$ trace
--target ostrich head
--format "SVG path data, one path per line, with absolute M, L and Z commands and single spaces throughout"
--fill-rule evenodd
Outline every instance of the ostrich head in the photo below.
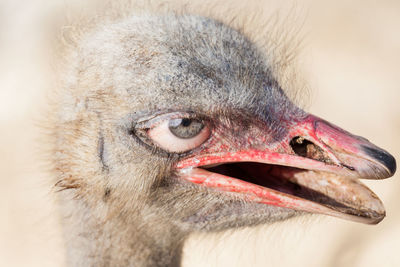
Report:
M 265 55 L 242 34 L 214 20 L 195 16 L 143 16 L 129 19 L 97 30 L 85 37 L 70 56 L 69 67 L 56 116 L 54 161 L 57 173 L 70 256 L 83 265 L 88 264 L 110 263 L 164 266 L 176 261 L 176 254 L 184 237 L 192 231 L 211 231 L 283 220 L 303 212 L 321 213 L 366 223 L 378 223 L 386 214 L 378 197 L 356 178 L 380 179 L 392 176 L 396 167 L 394 157 L 361 137 L 355 136 L 295 106 L 285 94 L 275 74 L 272 55 Z

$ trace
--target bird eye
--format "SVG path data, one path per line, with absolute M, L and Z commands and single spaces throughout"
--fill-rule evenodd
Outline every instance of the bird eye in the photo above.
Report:
M 186 118 L 180 118 L 178 119 L 171 119 L 169 122 L 169 129 L 173 135 L 174 134 L 177 137 L 183 139 L 189 139 L 194 137 L 198 135 L 204 127 L 204 124 L 198 120 Z
M 166 119 L 154 127 L 149 129 L 147 133 L 148 137 L 158 146 L 166 151 L 178 153 L 185 152 L 193 149 L 199 146 L 207 140 L 210 134 L 210 131 L 206 124 L 200 120 L 195 119 L 191 118 L 174 118 L 170 119 Z

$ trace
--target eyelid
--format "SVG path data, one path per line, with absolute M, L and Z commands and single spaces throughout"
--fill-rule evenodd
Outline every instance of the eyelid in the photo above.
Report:
M 150 129 L 155 127 L 160 124 L 166 120 L 169 120 L 177 118 L 197 118 L 199 117 L 194 114 L 186 112 L 173 112 L 175 113 L 170 113 L 152 116 L 137 121 L 135 128 L 142 129 Z
M 181 153 L 186 152 L 198 147 L 204 143 L 208 139 L 210 135 L 210 129 L 205 125 L 201 131 L 195 136 L 189 139 L 182 139 L 176 136 L 170 131 L 168 126 L 169 122 L 168 119 L 157 126 L 149 130 L 148 133 L 149 138 L 159 147 L 169 152 L 176 153 Z
M 155 115 L 145 118 L 138 121 L 135 126 L 136 131 L 136 135 L 146 143 L 157 147 L 170 153 L 183 153 L 194 149 L 205 143 L 211 137 L 210 122 L 196 114 L 187 112 L 175 112 L 167 114 Z M 204 125 L 203 129 L 194 137 L 187 139 L 183 139 L 176 136 L 169 130 L 169 120 L 181 118 L 195 119 L 201 121 Z

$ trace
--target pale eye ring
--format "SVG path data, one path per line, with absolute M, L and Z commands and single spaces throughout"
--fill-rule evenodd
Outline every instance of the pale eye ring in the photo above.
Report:
M 166 119 L 154 127 L 148 130 L 147 134 L 154 144 L 165 150 L 169 152 L 180 153 L 188 151 L 193 149 L 199 146 L 205 142 L 210 135 L 210 131 L 208 126 L 202 121 L 197 119 L 189 118 L 174 118 L 170 119 Z

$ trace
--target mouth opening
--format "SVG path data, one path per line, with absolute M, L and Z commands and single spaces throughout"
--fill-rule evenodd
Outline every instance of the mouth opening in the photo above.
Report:
M 239 162 L 237 163 L 230 163 L 207 167 L 207 166 L 201 167 L 211 172 L 220 174 L 242 180 L 243 181 L 290 195 L 315 202 L 334 209 L 348 209 L 351 208 L 324 194 L 306 186 L 296 182 L 296 175 L 309 172 L 309 170 L 291 167 L 253 162 Z
M 240 180 L 249 185 L 249 188 L 256 186 L 263 188 L 262 190 L 271 190 L 287 196 L 293 198 L 320 205 L 334 212 L 332 215 L 345 218 L 347 215 L 349 219 L 374 224 L 382 220 L 385 214 L 382 204 L 375 194 L 363 185 L 356 179 L 350 179 L 332 174 L 293 167 L 261 163 L 253 162 L 236 162 L 216 165 L 203 166 L 199 168 L 210 172 Z

